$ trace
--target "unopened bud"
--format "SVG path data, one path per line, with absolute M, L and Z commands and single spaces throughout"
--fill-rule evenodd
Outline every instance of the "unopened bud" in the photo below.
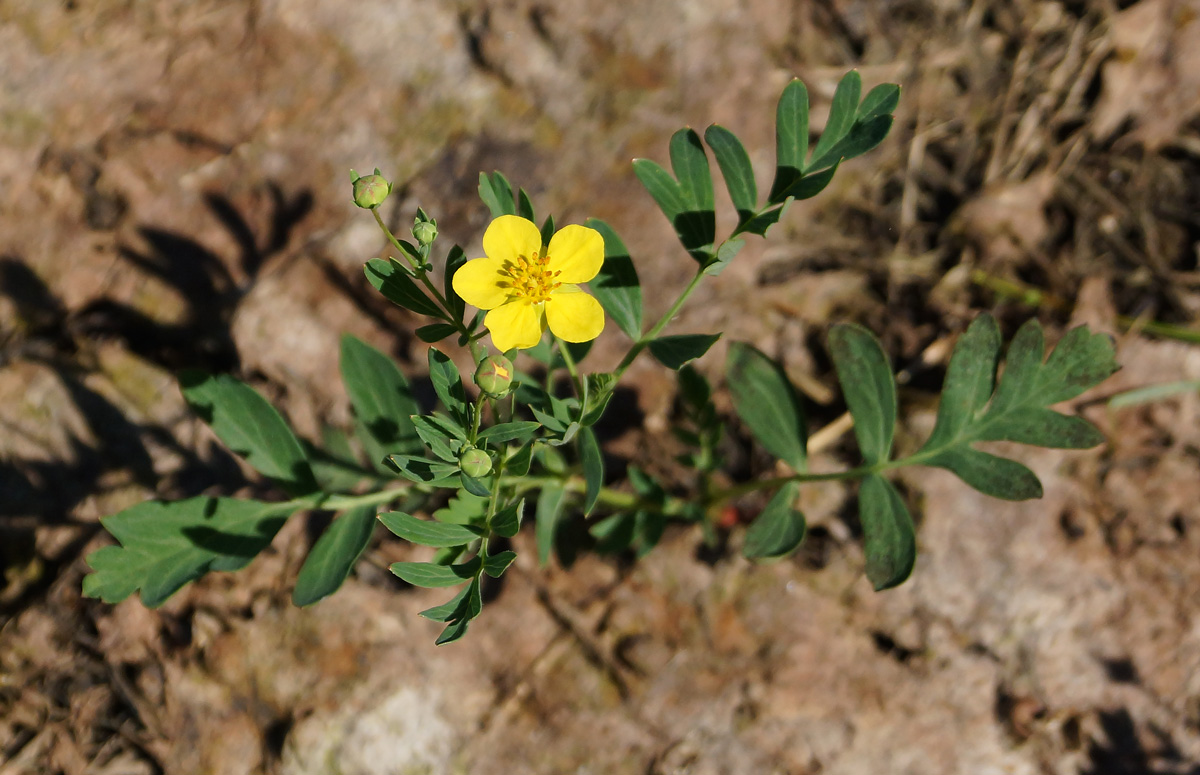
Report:
M 462 452 L 459 459 L 460 467 L 463 473 L 472 478 L 479 478 L 487 475 L 492 469 L 492 463 L 489 455 L 482 450 L 472 447 Z
M 438 235 L 437 227 L 435 222 L 431 221 L 417 220 L 411 232 L 420 245 L 428 245 L 432 244 Z
M 358 207 L 366 209 L 373 209 L 379 206 L 388 196 L 391 192 L 392 186 L 380 173 L 377 168 L 373 174 L 354 178 L 353 183 L 353 201 Z
M 505 395 L 511 386 L 513 379 L 513 365 L 511 361 L 502 355 L 491 355 L 480 362 L 474 376 L 475 383 L 483 392 L 493 397 L 499 397 Z

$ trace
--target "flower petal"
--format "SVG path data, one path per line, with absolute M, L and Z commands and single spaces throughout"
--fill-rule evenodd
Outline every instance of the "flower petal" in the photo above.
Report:
M 501 271 L 502 263 L 490 258 L 477 258 L 467 262 L 455 272 L 452 278 L 452 286 L 456 293 L 467 303 L 484 310 L 489 310 L 506 303 L 510 295 L 509 284 L 509 277 Z
M 545 318 L 542 305 L 536 305 L 523 300 L 516 300 L 493 309 L 487 315 L 484 322 L 491 334 L 493 343 L 499 351 L 504 352 L 514 348 L 527 349 L 538 344 L 545 329 Z
M 540 232 L 535 224 L 527 219 L 512 215 L 504 215 L 493 220 L 486 230 L 483 239 L 483 248 L 487 257 L 498 261 L 502 264 L 515 263 L 518 257 L 532 258 L 533 253 L 541 251 L 542 243 Z
M 599 231 L 579 225 L 568 225 L 554 234 L 548 247 L 549 262 L 548 269 L 562 273 L 554 279 L 564 283 L 575 283 L 586 282 L 594 278 L 599 271 L 604 259 L 604 243 Z
M 605 321 L 603 309 L 594 298 L 573 285 L 567 285 L 552 293 L 546 304 L 545 316 L 550 329 L 554 335 L 568 342 L 583 342 L 595 339 L 603 329 Z

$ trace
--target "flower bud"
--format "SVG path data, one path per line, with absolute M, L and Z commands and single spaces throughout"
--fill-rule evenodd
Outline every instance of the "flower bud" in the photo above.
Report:
M 376 169 L 374 174 L 360 177 L 355 175 L 353 181 L 353 201 L 358 207 L 366 209 L 373 209 L 379 206 L 388 196 L 391 192 L 393 186 Z
M 492 464 L 490 456 L 482 450 L 470 446 L 460 454 L 459 460 L 460 466 L 463 473 L 473 478 L 479 478 L 488 474 L 492 469 Z
M 505 395 L 510 388 L 513 378 L 513 365 L 511 361 L 502 355 L 491 355 L 480 362 L 474 376 L 475 383 L 486 394 L 493 397 L 499 397 Z
M 424 245 L 428 245 L 432 244 L 438 235 L 436 223 L 432 221 L 422 220 L 417 220 L 412 230 L 412 234 L 419 244 Z

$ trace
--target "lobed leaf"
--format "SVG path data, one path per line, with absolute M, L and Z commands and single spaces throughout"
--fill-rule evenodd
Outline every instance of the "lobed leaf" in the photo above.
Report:
M 1036 319 L 1023 324 L 1009 346 L 1005 370 L 997 385 L 1000 342 L 999 327 L 990 315 L 980 315 L 960 338 L 952 355 L 933 433 L 917 455 L 927 464 L 948 469 L 980 492 L 1005 499 L 1016 500 L 1041 497 L 1042 489 L 1037 477 L 1026 467 L 1014 461 L 977 451 L 969 445 L 981 441 L 1013 441 L 1047 447 L 1081 449 L 1102 443 L 1104 436 L 1084 419 L 1056 413 L 1048 406 L 1075 397 L 1117 371 L 1111 339 L 1079 327 L 1067 333 L 1048 357 L 1044 359 L 1044 335 Z
M 121 545 L 102 547 L 88 555 L 86 561 L 92 570 L 83 580 L 83 593 L 111 604 L 119 602 L 140 589 L 142 603 L 151 608 L 160 606 L 181 587 L 211 571 L 228 571 L 241 569 L 269 544 L 296 506 L 235 499 L 202 496 L 174 502 L 147 501 L 101 519 L 102 525 Z

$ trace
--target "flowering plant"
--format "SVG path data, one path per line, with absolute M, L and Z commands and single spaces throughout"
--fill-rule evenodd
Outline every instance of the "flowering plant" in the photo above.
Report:
M 700 282 L 722 273 L 751 235 L 765 236 L 792 200 L 814 197 L 829 184 L 843 161 L 865 154 L 887 137 L 900 88 L 882 84 L 863 96 L 857 72 L 840 81 L 821 137 L 810 152 L 807 90 L 796 80 L 783 89 L 776 115 L 776 166 L 768 195 L 761 201 L 748 154 L 734 133 L 720 126 L 676 132 L 670 143 L 671 172 L 649 159 L 634 160 L 634 172 L 676 231 L 682 246 L 697 262 L 695 273 L 663 317 L 646 330 L 637 271 L 621 238 L 602 220 L 556 229 L 552 216 L 538 225 L 529 196 L 498 173 L 480 175 L 480 195 L 495 217 L 483 235 L 483 256 L 469 260 L 457 245 L 445 252 L 438 287 L 433 260 L 437 222 L 418 209 L 410 242 L 396 237 L 377 212 L 393 188 L 380 173 L 354 177 L 354 202 L 372 213 L 399 257 L 367 261 L 366 276 L 385 298 L 434 321 L 415 330 L 420 340 L 466 347 L 476 365 L 470 390 L 449 354 L 430 346 L 427 367 L 439 407 L 426 412 L 393 360 L 350 335 L 342 340 L 341 371 L 355 415 L 360 456 L 341 443 L 324 450 L 305 448 L 265 398 L 232 377 L 191 372 L 180 376 L 185 399 L 224 442 L 291 498 L 273 502 L 210 496 L 139 504 L 102 521 L 118 543 L 89 554 L 84 593 L 114 603 L 140 590 L 143 603 L 154 607 L 206 572 L 239 569 L 264 549 L 292 513 L 316 509 L 339 513 L 312 548 L 295 584 L 294 602 L 307 606 L 337 591 L 370 541 L 377 521 L 401 539 L 436 550 L 427 561 L 394 563 L 390 570 L 412 586 L 460 588 L 450 600 L 421 614 L 444 625 L 438 643 L 459 639 L 481 611 L 484 579 L 502 577 L 517 555 L 507 545 L 532 511 L 539 562 L 550 559 L 559 528 L 574 513 L 589 517 L 597 550 L 647 554 L 670 522 L 695 523 L 711 543 L 724 528 L 718 516 L 729 501 L 757 491 L 775 493 L 735 541 L 746 558 L 769 559 L 790 555 L 805 538 L 806 521 L 796 506 L 799 487 L 813 481 L 859 480 L 858 509 L 864 535 L 865 574 L 880 591 L 903 582 L 913 570 L 917 544 L 908 505 L 886 474 L 905 465 L 944 467 L 983 493 L 1011 500 L 1040 497 L 1041 483 L 1028 467 L 974 447 L 977 442 L 1002 441 L 1075 449 L 1099 445 L 1104 437 L 1085 420 L 1050 409 L 1097 384 L 1116 370 L 1111 341 L 1080 327 L 1066 334 L 1047 358 L 1041 326 L 1032 320 L 1016 331 L 1000 373 L 1001 334 L 995 319 L 983 313 L 961 335 L 950 360 L 934 429 L 917 451 L 896 458 L 893 442 L 898 410 L 895 379 L 886 352 L 872 333 L 853 323 L 830 328 L 829 347 L 863 463 L 842 471 L 810 471 L 805 407 L 779 364 L 749 344 L 731 344 L 725 381 L 739 421 L 788 473 L 717 487 L 724 423 L 714 407 L 711 385 L 689 362 L 704 355 L 721 334 L 662 334 Z M 594 431 L 627 367 L 644 351 L 677 374 L 682 418 L 676 434 L 691 450 L 679 460 L 693 472 L 695 488 L 680 497 L 644 471 L 629 465 L 626 482 L 606 482 L 605 461 Z M 612 372 L 586 373 L 581 364 L 607 315 L 632 343 Z M 709 151 L 717 162 L 738 218 L 731 233 L 718 242 Z M 570 390 L 559 390 L 557 378 L 565 370 Z

